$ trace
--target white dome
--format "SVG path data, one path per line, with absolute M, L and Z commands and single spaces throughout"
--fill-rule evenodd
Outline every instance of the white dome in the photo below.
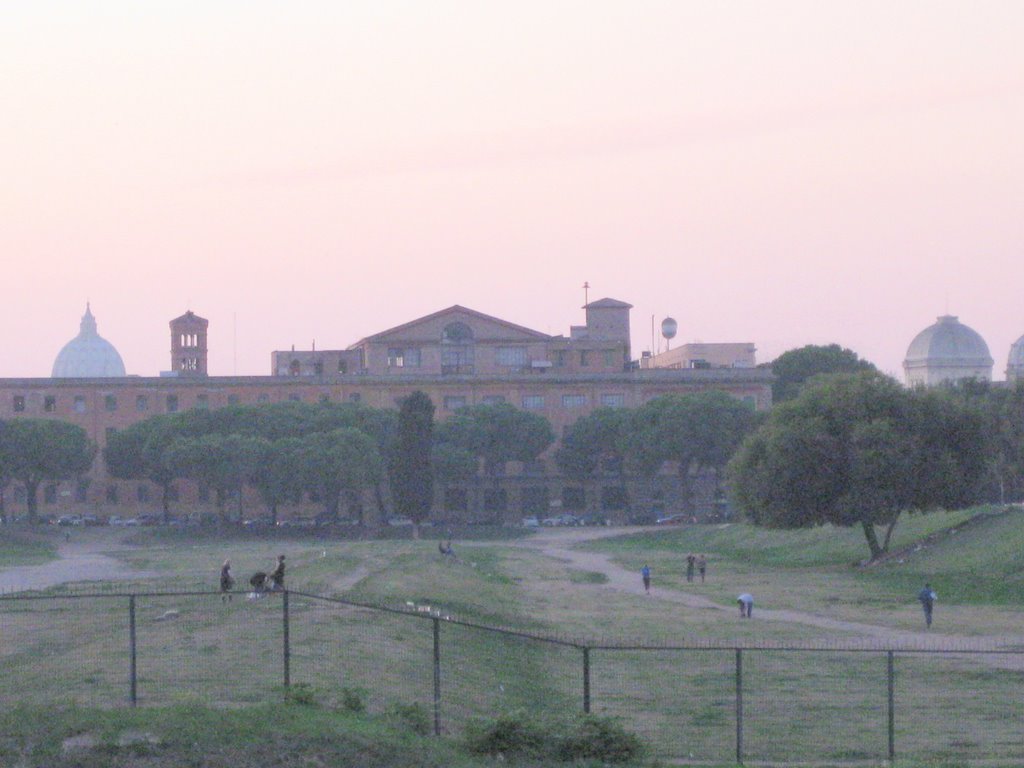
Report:
M 81 321 L 79 335 L 67 343 L 60 351 L 53 365 L 52 378 L 76 378 L 121 377 L 126 375 L 122 358 L 113 345 L 98 335 L 96 322 L 87 303 L 86 312 Z
M 1024 335 L 1011 346 L 1008 358 L 1006 374 L 1008 381 L 1024 380 Z
M 976 331 L 960 323 L 956 316 L 947 315 L 939 317 L 937 322 L 919 333 L 909 345 L 903 365 L 909 385 L 923 384 L 929 386 L 948 381 L 968 379 L 990 380 L 994 361 L 984 340 Z

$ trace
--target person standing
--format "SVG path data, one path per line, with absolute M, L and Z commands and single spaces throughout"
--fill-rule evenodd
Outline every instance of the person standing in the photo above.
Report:
M 686 574 L 687 582 L 693 582 L 695 569 L 696 556 L 690 552 L 686 558 L 687 567 L 686 568 Z
M 752 595 L 748 593 L 743 593 L 738 596 L 737 601 L 739 608 L 741 618 L 751 618 L 752 615 L 753 599 Z
M 271 588 L 274 590 L 284 590 L 285 562 L 285 555 L 281 553 L 278 557 L 276 565 L 273 571 L 268 575 L 271 582 Z
M 651 581 L 651 570 L 646 563 L 641 570 L 641 574 L 644 588 L 645 592 L 649 594 Z
M 231 601 L 231 591 L 234 585 L 234 580 L 230 573 L 231 569 L 230 559 L 226 559 L 222 566 L 220 574 L 220 590 L 222 594 L 222 602 Z
M 707 563 L 705 556 L 701 553 L 697 558 L 696 563 L 702 585 L 704 583 L 706 571 Z
M 934 603 L 937 598 L 936 594 L 931 588 L 929 583 L 925 583 L 924 587 L 918 594 L 918 599 L 922 604 L 926 625 L 926 629 L 931 627 L 932 619 Z

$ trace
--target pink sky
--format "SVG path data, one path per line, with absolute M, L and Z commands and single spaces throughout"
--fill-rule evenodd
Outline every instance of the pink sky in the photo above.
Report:
M 681 341 L 754 341 L 760 362 L 803 344 L 838 342 L 896 375 L 912 337 L 947 311 L 983 334 L 1002 379 L 1009 347 L 1024 331 L 1024 2 L 557 2 L 136 2 L 0 3 L 0 251 L 3 255 L 3 376 L 48 376 L 56 353 L 76 333 L 86 300 L 132 374 L 153 375 L 169 366 L 168 320 L 190 309 L 210 320 L 210 370 L 214 375 L 268 374 L 271 349 L 336 347 L 455 303 L 553 334 L 582 321 L 583 281 L 592 299 L 609 296 L 633 303 L 634 354 L 650 346 L 650 318 L 676 317 Z

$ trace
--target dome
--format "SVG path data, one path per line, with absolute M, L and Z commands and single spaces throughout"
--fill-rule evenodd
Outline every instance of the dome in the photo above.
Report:
M 909 385 L 921 384 L 932 385 L 946 381 L 973 378 L 991 381 L 991 371 L 994 361 L 984 340 L 976 331 L 960 323 L 956 316 L 947 315 L 939 317 L 937 322 L 919 333 L 909 345 L 904 362 L 904 367 Z
M 125 368 L 121 357 L 113 345 L 98 335 L 96 322 L 88 304 L 86 312 L 81 321 L 79 334 L 62 348 L 53 365 L 52 378 L 76 378 L 121 377 L 125 376 Z
M 1024 380 L 1024 335 L 1011 346 L 1008 358 L 1006 376 L 1008 381 Z

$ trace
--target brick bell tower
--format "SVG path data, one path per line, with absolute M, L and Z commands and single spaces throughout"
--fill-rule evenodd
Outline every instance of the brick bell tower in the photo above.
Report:
M 207 330 L 209 322 L 189 310 L 183 315 L 170 321 L 171 341 L 171 370 L 178 376 L 204 377 L 208 375 L 207 368 Z

